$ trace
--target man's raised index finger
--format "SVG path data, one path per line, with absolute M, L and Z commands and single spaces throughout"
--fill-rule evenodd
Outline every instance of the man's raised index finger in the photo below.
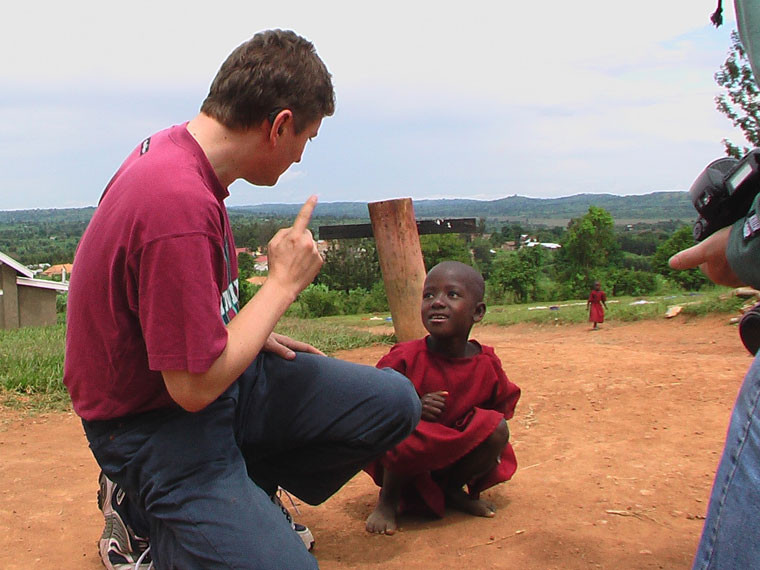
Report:
M 318 199 L 316 195 L 312 195 L 307 200 L 297 215 L 292 227 L 294 231 L 301 232 L 306 230 L 316 204 Z

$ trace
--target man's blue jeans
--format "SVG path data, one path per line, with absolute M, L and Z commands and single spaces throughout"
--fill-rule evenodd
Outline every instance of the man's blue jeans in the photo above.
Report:
M 760 357 L 757 357 L 746 375 L 733 410 L 723 453 L 714 482 L 702 535 L 693 566 L 693 570 L 747 570 L 760 568 Z
M 311 505 L 325 501 L 365 465 L 409 435 L 420 419 L 420 401 L 410 381 L 393 370 L 382 370 L 300 352 L 292 362 L 263 352 L 242 376 L 216 401 L 197 414 L 178 409 L 160 410 L 132 417 L 102 422 L 83 422 L 91 449 L 104 473 L 124 489 L 132 505 L 148 524 L 153 560 L 157 569 L 268 568 L 317 568 L 316 562 L 270 498 L 279 485 Z

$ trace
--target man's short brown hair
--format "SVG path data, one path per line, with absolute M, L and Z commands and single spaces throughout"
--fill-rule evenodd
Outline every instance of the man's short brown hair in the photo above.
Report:
M 292 111 L 296 131 L 301 132 L 308 124 L 334 113 L 335 97 L 330 74 L 322 60 L 318 56 L 312 43 L 291 31 L 269 30 L 257 34 L 234 50 L 223 63 L 212 83 L 208 94 L 200 110 L 232 130 L 245 130 L 259 124 L 273 113 L 286 108 Z

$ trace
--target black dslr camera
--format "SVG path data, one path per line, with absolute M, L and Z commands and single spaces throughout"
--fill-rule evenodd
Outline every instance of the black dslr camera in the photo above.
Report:
M 732 224 L 746 215 L 755 197 L 760 191 L 760 149 L 753 149 L 740 160 L 727 157 L 716 160 L 709 164 L 693 183 L 689 191 L 692 202 L 699 215 L 693 227 L 693 236 L 698 243 L 716 231 Z M 751 354 L 755 355 L 760 348 L 760 302 L 745 312 L 739 323 L 739 331 L 742 342 Z
M 740 160 L 728 157 L 718 159 L 709 164 L 693 183 L 689 191 L 690 198 L 699 215 L 693 227 L 693 236 L 696 241 L 701 241 L 716 231 L 733 223 L 745 216 L 754 198 L 760 191 L 760 149 L 753 149 Z

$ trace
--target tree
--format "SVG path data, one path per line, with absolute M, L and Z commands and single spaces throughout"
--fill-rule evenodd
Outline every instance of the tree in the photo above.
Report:
M 715 75 L 716 82 L 728 92 L 720 95 L 715 98 L 717 109 L 729 118 L 734 126 L 740 128 L 746 140 L 754 147 L 760 146 L 760 92 L 757 85 L 745 50 L 741 43 L 738 33 L 734 30 L 731 35 L 732 45 L 726 60 Z M 727 139 L 723 139 L 723 143 L 729 156 L 740 158 L 748 152 L 750 148 L 737 146 Z
M 488 279 L 495 253 L 493 251 L 491 242 L 478 236 L 471 242 L 471 249 L 476 267 L 480 272 L 484 279 Z
M 420 236 L 420 243 L 425 266 L 428 271 L 440 262 L 450 260 L 459 261 L 468 265 L 472 265 L 472 260 L 468 246 L 463 236 L 459 234 L 432 234 Z
M 708 283 L 708 280 L 699 269 L 695 268 L 687 270 L 675 270 L 669 267 L 668 260 L 676 253 L 694 245 L 694 240 L 691 226 L 684 225 L 673 233 L 670 238 L 657 248 L 653 256 L 652 263 L 653 269 L 667 278 L 675 282 L 683 288 L 687 290 L 698 290 Z
M 527 230 L 518 222 L 512 222 L 502 226 L 500 232 L 501 238 L 501 242 L 496 245 L 500 245 L 506 241 L 513 241 L 517 244 L 520 240 L 521 235 L 526 234 Z
M 242 252 L 238 254 L 238 271 L 240 279 L 243 280 L 248 279 L 256 273 L 255 265 L 255 261 L 252 255 L 248 253 Z
M 363 239 L 359 240 L 343 240 L 338 244 L 334 243 L 325 253 L 325 262 L 315 281 L 316 284 L 323 284 L 333 290 L 341 290 L 347 293 L 354 289 L 372 290 L 374 284 L 382 279 L 376 247 L 374 239 Z
M 582 272 L 586 277 L 590 276 L 594 269 L 607 266 L 617 261 L 620 251 L 614 230 L 614 221 L 610 213 L 600 207 L 589 206 L 588 212 L 583 217 L 572 219 L 569 223 L 562 247 L 563 257 L 573 270 Z
M 543 256 L 540 246 L 539 247 L 523 248 L 517 251 L 501 251 L 497 252 L 492 265 L 489 283 L 498 291 L 512 293 L 516 302 L 526 302 L 535 297 Z
M 279 229 L 291 225 L 288 220 L 271 219 L 257 220 L 245 217 L 233 216 L 230 221 L 235 243 L 240 246 L 244 246 L 254 251 L 265 248 L 268 243 Z
M 562 247 L 559 254 L 561 266 L 560 278 L 563 295 L 581 298 L 586 296 L 593 281 L 600 278 L 599 274 L 610 267 L 618 265 L 621 257 L 620 249 L 614 229 L 614 219 L 605 209 L 590 205 L 588 211 L 582 218 L 574 218 L 569 222 L 567 231 L 561 243 Z

